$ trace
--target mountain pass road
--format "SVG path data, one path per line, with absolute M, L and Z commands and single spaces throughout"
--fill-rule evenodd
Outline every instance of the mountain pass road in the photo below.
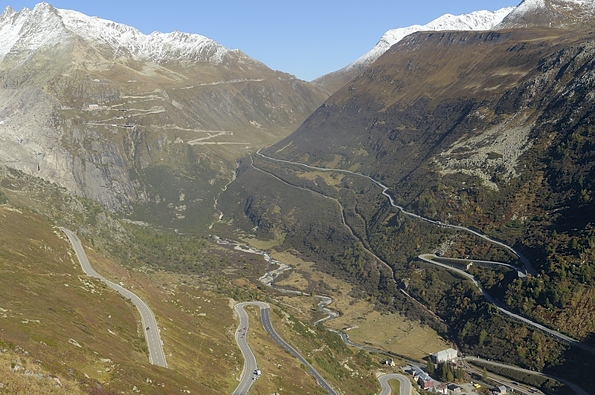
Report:
M 303 364 L 307 367 L 308 371 L 317 381 L 319 385 L 332 395 L 338 395 L 330 385 L 314 368 L 302 355 L 280 337 L 273 328 L 270 319 L 270 304 L 263 302 L 245 302 L 239 303 L 234 306 L 239 318 L 239 325 L 235 335 L 236 341 L 245 359 L 244 368 L 241 376 L 240 383 L 232 395 L 246 394 L 254 381 L 255 374 L 254 373 L 257 369 L 257 363 L 254 355 L 247 343 L 248 320 L 248 316 L 243 307 L 252 305 L 260 307 L 260 321 L 266 331 L 273 340 L 299 360 Z
M 412 394 L 411 390 L 412 388 L 410 380 L 404 375 L 400 374 L 385 374 L 378 377 L 378 379 L 381 385 L 382 390 L 379 395 L 391 395 L 392 391 L 388 381 L 394 379 L 400 381 L 400 395 L 410 395 Z
M 60 228 L 61 231 L 66 234 L 75 252 L 84 273 L 92 277 L 98 278 L 102 281 L 109 287 L 116 291 L 129 300 L 134 304 L 140 313 L 142 326 L 149 352 L 149 360 L 151 364 L 167 368 L 167 364 L 157 323 L 153 313 L 146 303 L 141 300 L 138 296 L 125 288 L 115 283 L 108 280 L 96 272 L 92 267 L 84 250 L 79 238 L 71 231 L 65 228 Z

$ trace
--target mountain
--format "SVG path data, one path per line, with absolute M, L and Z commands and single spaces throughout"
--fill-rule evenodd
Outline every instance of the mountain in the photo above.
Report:
M 397 43 L 407 36 L 416 32 L 423 31 L 441 31 L 486 30 L 490 30 L 500 23 L 515 7 L 506 7 L 493 12 L 484 10 L 456 16 L 450 14 L 446 14 L 432 21 L 425 25 L 413 25 L 408 27 L 393 29 L 386 32 L 374 48 L 347 66 L 339 70 L 320 77 L 313 81 L 318 84 L 333 92 L 337 90 L 359 74 L 363 70 L 377 59 L 393 45 Z
M 56 183 L 79 195 L 99 201 L 108 208 L 164 222 L 173 227 L 209 223 L 214 214 L 213 201 L 224 185 L 232 179 L 236 159 L 291 132 L 327 97 L 321 90 L 288 74 L 272 70 L 238 50 L 230 50 L 203 36 L 177 32 L 144 34 L 131 27 L 72 11 L 57 9 L 46 3 L 40 3 L 31 10 L 26 8 L 18 13 L 8 6 L 0 17 L 0 159 L 8 166 Z
M 518 7 L 505 18 L 499 26 L 501 28 L 530 27 L 542 26 L 547 27 L 569 28 L 588 27 L 593 27 L 593 15 L 595 12 L 595 3 L 589 0 L 524 0 Z
M 128 55 L 135 59 L 149 59 L 156 63 L 163 63 L 169 60 L 183 60 L 219 64 L 232 58 L 234 54 L 249 63 L 258 63 L 236 50 L 228 50 L 214 41 L 199 35 L 176 32 L 167 34 L 155 32 L 147 36 L 131 27 L 95 17 L 89 17 L 76 11 L 57 9 L 46 3 L 40 3 L 32 11 L 26 8 L 21 12 L 15 12 L 10 6 L 5 9 L 1 21 L 2 40 L 0 58 L 4 58 L 9 53 L 18 50 L 24 52 L 33 52 L 44 47 L 57 46 L 74 35 L 90 43 L 95 43 L 108 46 L 115 54 Z M 45 25 L 39 25 L 42 20 Z
M 246 232 L 277 243 L 276 249 L 298 251 L 324 272 L 350 279 L 362 297 L 372 298 L 385 311 L 397 310 L 430 323 L 468 355 L 478 355 L 557 375 L 589 389 L 594 387 L 590 358 L 577 348 L 555 341 L 498 313 L 468 281 L 418 261 L 419 254 L 434 252 L 446 257 L 507 262 L 522 265 L 520 260 L 494 243 L 440 225 L 466 226 L 515 248 L 531 262 L 537 273 L 521 280 L 512 272 L 480 268 L 468 269 L 503 306 L 588 344 L 594 345 L 595 225 L 594 97 L 595 71 L 594 14 L 590 3 L 553 1 L 545 2 L 548 10 L 564 4 L 573 6 L 566 19 L 580 21 L 582 28 L 554 23 L 486 31 L 417 32 L 402 39 L 318 108 L 294 133 L 240 164 L 237 178 L 221 199 L 225 215 Z M 526 21 L 543 18 L 543 8 L 528 7 L 536 2 L 528 0 L 519 6 Z M 390 201 L 429 221 L 402 214 Z M 420 304 L 436 316 L 425 317 Z

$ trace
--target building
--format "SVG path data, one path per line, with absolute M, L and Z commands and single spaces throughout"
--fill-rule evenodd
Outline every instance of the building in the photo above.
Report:
M 426 372 L 419 368 L 415 366 L 412 366 L 413 373 L 413 377 L 420 386 L 422 389 L 427 390 L 432 388 L 435 384 L 433 380 Z
M 450 348 L 449 349 L 443 350 L 438 352 L 434 354 L 432 354 L 432 360 L 436 363 L 449 362 L 455 360 L 458 356 L 458 350 Z
M 386 360 L 383 363 L 383 364 L 393 367 L 395 366 L 395 361 L 394 363 L 393 359 L 390 358 Z
M 434 387 L 435 384 L 432 378 L 426 374 L 425 376 L 420 376 L 417 381 L 421 388 L 425 390 L 428 390 Z

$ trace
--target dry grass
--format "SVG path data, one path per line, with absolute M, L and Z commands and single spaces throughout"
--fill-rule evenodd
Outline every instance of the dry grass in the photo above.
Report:
M 47 371 L 37 364 L 31 358 L 13 351 L 7 350 L 3 353 L 0 346 L 0 393 L 10 395 L 32 394 L 39 395 L 77 395 L 85 393 L 74 380 L 61 376 L 57 376 Z
M 301 365 L 299 361 L 275 343 L 265 331 L 259 321 L 259 309 L 253 305 L 245 309 L 249 312 L 250 321 L 249 344 L 255 354 L 259 368 L 262 370 L 262 376 L 253 385 L 250 393 L 266 395 L 276 393 L 299 394 L 325 394 L 326 392 L 317 384 L 315 380 Z M 279 323 L 273 323 L 275 329 L 279 328 Z M 271 314 L 271 319 L 273 319 L 274 314 Z
M 381 314 L 376 311 L 370 311 L 364 306 L 360 306 L 361 310 L 359 312 L 354 308 L 349 316 L 344 316 L 329 324 L 338 329 L 347 328 L 354 328 L 348 331 L 351 340 L 357 343 L 368 344 L 374 347 L 394 352 L 400 355 L 419 360 L 430 354 L 452 346 L 437 335 L 435 331 L 426 326 L 422 327 L 419 323 L 407 319 L 397 314 Z
M 59 365 L 61 370 L 72 368 L 89 370 L 84 372 L 94 377 L 93 371 L 103 370 L 102 358 L 123 361 L 136 361 L 147 357 L 139 342 L 135 313 L 131 305 L 99 282 L 86 276 L 82 273 L 69 245 L 58 230 L 34 215 L 10 210 L 5 207 L 0 209 L 0 244 L 4 246 L 0 252 L 0 302 L 2 326 L 1 340 L 9 344 L 21 347 L 45 362 Z M 63 364 L 55 360 L 56 355 L 60 356 Z
M 150 305 L 156 316 L 160 329 L 169 368 L 185 378 L 177 383 L 182 390 L 194 390 L 202 394 L 231 393 L 237 384 L 236 378 L 241 372 L 243 361 L 240 353 L 235 344 L 234 333 L 237 322 L 229 303 L 229 298 L 223 297 L 204 288 L 207 279 L 164 272 L 157 272 L 145 270 L 129 270 L 90 252 L 89 256 L 92 261 L 108 277 L 121 281 Z
M 153 308 L 160 326 L 170 369 L 163 369 L 150 365 L 138 313 L 133 305 L 98 281 L 83 274 L 69 244 L 62 233 L 39 217 L 26 212 L 22 213 L 3 206 L 0 210 L 0 277 L 0 345 L 9 350 L 23 349 L 45 370 L 61 377 L 73 377 L 85 388 L 101 385 L 109 393 L 131 393 L 135 389 L 143 393 L 177 394 L 192 389 L 193 393 L 210 394 L 230 393 L 235 386 L 235 374 L 241 367 L 242 361 L 232 336 L 236 324 L 227 298 L 217 296 L 201 288 L 202 282 L 196 278 L 196 285 L 191 285 L 192 278 L 123 268 L 88 247 L 88 243 L 83 242 L 90 260 L 98 272 L 109 278 L 122 282 L 141 297 Z
M 243 238 L 242 241 L 247 244 L 255 248 L 263 250 L 268 250 L 282 244 L 284 240 L 285 236 L 277 234 L 273 239 L 269 240 L 259 240 L 255 238 Z
M 0 207 L 0 294 L 0 349 L 9 350 L 1 355 L 23 350 L 44 375 L 57 375 L 65 389 L 72 380 L 83 391 L 96 391 L 99 386 L 108 393 L 149 393 L 178 394 L 184 391 L 203 394 L 232 393 L 244 363 L 233 339 L 237 323 L 229 299 L 209 290 L 208 279 L 120 266 L 82 240 L 90 260 L 98 272 L 134 291 L 150 305 L 157 316 L 170 369 L 162 369 L 149 364 L 143 335 L 134 306 L 98 281 L 84 275 L 65 236 L 40 217 L 33 214 Z M 267 373 L 255 384 L 254 393 L 322 393 L 320 389 L 296 359 L 281 349 L 262 330 L 253 310 L 253 346 L 260 364 Z M 351 285 L 315 270 L 314 265 L 287 253 L 275 254 L 275 258 L 293 265 L 296 269 L 280 284 L 306 289 L 313 284 L 325 286 L 336 301 L 336 307 L 348 316 L 361 316 L 371 306 L 350 297 Z M 319 314 L 316 310 L 317 297 L 281 297 L 277 298 L 280 306 L 300 319 L 312 321 Z M 49 384 L 47 391 L 61 390 L 50 381 L 14 376 L 2 374 L 0 382 L 17 386 L 15 378 L 19 378 L 18 386 Z M 287 327 L 278 316 L 271 315 L 276 324 L 301 346 L 299 335 Z M 45 389 L 36 388 L 27 393 L 44 393 Z M 76 395 L 77 388 L 68 389 Z M 372 315 L 365 316 L 373 322 Z M 373 340 L 382 343 L 383 338 Z
M 325 322 L 325 326 L 340 330 L 346 330 L 353 342 L 361 344 L 366 344 L 376 348 L 382 349 L 415 359 L 421 359 L 431 353 L 450 347 L 448 343 L 429 327 L 421 325 L 398 314 L 382 314 L 374 310 L 374 306 L 368 301 L 351 297 L 350 293 L 352 289 L 350 284 L 326 274 L 316 271 L 313 263 L 304 261 L 288 253 L 275 253 L 274 258 L 291 265 L 295 268 L 286 278 L 276 284 L 280 287 L 289 287 L 304 290 L 312 283 L 318 283 L 322 282 L 327 285 L 328 290 L 325 294 L 332 297 L 336 302 L 329 307 L 340 312 L 341 316 L 333 320 Z M 286 296 L 281 296 L 280 300 L 287 305 L 292 307 L 291 313 L 304 319 L 311 320 L 316 317 L 314 307 L 318 302 L 318 298 Z
M 333 186 L 337 186 L 341 184 L 343 177 L 344 179 L 344 174 L 338 172 L 320 171 L 315 171 L 309 170 L 311 171 L 295 172 L 298 177 L 314 181 L 318 178 L 322 178 L 327 184 Z M 329 168 L 333 168 L 330 165 Z

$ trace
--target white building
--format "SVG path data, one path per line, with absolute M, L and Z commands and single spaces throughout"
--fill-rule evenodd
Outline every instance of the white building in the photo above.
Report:
M 458 356 L 458 350 L 450 348 L 449 349 L 443 350 L 438 352 L 434 354 L 432 354 L 432 358 L 435 363 L 449 362 L 455 360 Z

